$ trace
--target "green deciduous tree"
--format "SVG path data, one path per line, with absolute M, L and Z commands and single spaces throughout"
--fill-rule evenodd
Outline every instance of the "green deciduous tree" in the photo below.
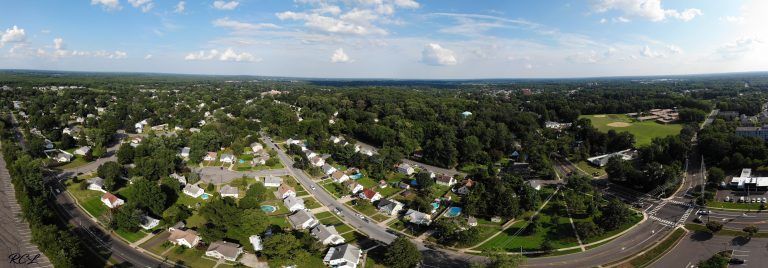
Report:
M 407 238 L 400 236 L 393 241 L 387 248 L 385 255 L 385 262 L 389 267 L 396 268 L 408 268 L 415 267 L 422 259 L 422 254 L 411 241 Z

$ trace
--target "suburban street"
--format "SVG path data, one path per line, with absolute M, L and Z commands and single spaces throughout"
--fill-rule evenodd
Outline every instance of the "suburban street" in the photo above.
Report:
M 764 267 L 768 260 L 768 251 L 765 250 L 768 245 L 768 239 L 764 238 L 752 238 L 750 241 L 740 237 L 720 236 L 713 236 L 706 234 L 699 234 L 691 232 L 686 235 L 673 250 L 665 255 L 650 267 L 667 268 L 681 268 L 692 267 L 702 260 L 708 259 L 718 252 L 725 250 L 734 250 L 734 258 L 745 260 L 745 264 L 741 265 L 729 266 L 734 267 L 742 266 L 747 267 Z

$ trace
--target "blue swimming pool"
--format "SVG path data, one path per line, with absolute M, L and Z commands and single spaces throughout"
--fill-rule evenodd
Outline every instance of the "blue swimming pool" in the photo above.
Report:
M 245 163 L 245 160 L 241 159 L 237 162 L 239 162 L 241 164 Z
M 455 217 L 460 215 L 462 210 L 462 208 L 458 207 L 449 207 L 447 213 L 446 211 L 445 217 Z
M 260 209 L 266 213 L 272 213 L 276 211 L 278 209 L 274 206 L 268 205 L 263 205 L 259 207 L 261 208 Z
M 204 200 L 206 200 L 210 197 L 207 193 L 203 193 L 200 197 Z
M 434 210 L 436 210 L 440 207 L 439 203 L 435 202 L 430 204 L 432 205 L 432 206 Z
M 355 174 L 351 176 L 350 177 L 355 180 L 362 178 L 363 175 L 360 173 L 356 173 L 358 174 Z

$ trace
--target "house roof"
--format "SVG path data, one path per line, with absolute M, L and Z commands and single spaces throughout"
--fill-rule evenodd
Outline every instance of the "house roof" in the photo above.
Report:
M 398 201 L 387 198 L 388 199 L 383 199 L 379 201 L 378 205 L 378 209 L 386 208 L 387 210 L 391 211 L 399 205 L 402 206 L 403 204 Z
M 196 231 L 190 229 L 184 230 L 178 229 L 174 229 L 170 231 L 170 236 L 169 234 L 168 240 L 175 241 L 182 239 L 186 241 L 190 244 L 193 244 L 194 240 L 196 240 L 198 236 Z
M 104 179 L 103 179 L 99 177 L 93 177 L 95 178 L 88 179 L 87 183 L 88 182 L 90 184 L 94 184 L 99 186 L 103 186 Z
M 362 193 L 367 199 L 371 199 L 378 193 L 370 189 L 366 188 L 364 188 Z
M 239 194 L 239 190 L 236 188 L 229 185 L 226 185 L 222 187 L 219 192 L 223 195 L 226 194 L 232 195 Z
M 308 221 L 315 218 L 314 217 L 314 216 L 308 212 L 304 210 L 300 210 L 298 211 L 292 215 L 288 216 L 289 221 L 295 226 L 299 226 Z
M 119 200 L 121 199 L 111 193 L 107 192 L 105 193 L 104 193 L 101 199 L 104 200 L 104 199 L 108 200 L 111 204 L 113 204 Z
M 311 161 L 311 162 L 316 163 L 320 162 L 320 161 L 324 159 L 320 158 L 322 157 L 316 156 L 312 158 Z
M 234 156 L 233 154 L 222 154 L 220 158 L 222 159 L 227 158 L 232 158 L 233 160 Z
M 217 153 L 215 152 L 208 152 L 207 155 L 208 157 L 213 158 L 217 157 Z
M 201 188 L 196 185 L 192 184 L 188 184 L 184 187 L 183 191 L 189 193 L 197 193 L 203 191 Z
M 280 184 L 282 183 L 282 179 L 279 177 L 267 176 L 269 177 L 265 177 L 264 182 L 266 184 Z
M 436 177 L 436 180 L 440 182 L 449 183 L 453 180 L 453 177 L 452 177 L 448 175 L 440 175 Z
M 226 257 L 234 259 L 241 253 L 239 244 L 222 241 L 217 241 L 212 243 L 211 243 L 207 250 L 208 251 L 213 251 L 217 252 Z
M 281 184 L 278 189 L 279 194 L 282 195 L 283 195 L 289 192 L 289 191 L 295 193 L 295 188 L 290 186 L 286 184 Z
M 315 237 L 320 240 L 324 240 L 334 235 L 339 235 L 334 226 L 330 225 L 323 225 L 322 224 L 315 226 L 311 231 L 311 235 Z
M 345 175 L 347 175 L 344 172 L 340 171 L 335 171 L 331 176 L 335 179 L 340 179 Z
M 328 164 L 324 164 L 322 167 L 322 168 L 324 172 L 328 172 L 330 170 L 334 170 L 336 169 L 332 166 Z
M 304 203 L 303 199 L 296 197 L 292 196 L 288 196 L 284 201 L 285 206 L 289 208 L 291 208 L 293 205 L 298 204 L 304 205 Z
M 352 245 L 348 244 L 343 245 L 331 248 L 325 258 L 325 260 L 334 260 L 343 259 L 350 263 L 357 263 L 360 257 L 361 253 L 360 249 Z
M 406 163 L 402 163 L 398 165 L 398 168 L 403 169 L 407 169 L 412 167 L 408 164 Z

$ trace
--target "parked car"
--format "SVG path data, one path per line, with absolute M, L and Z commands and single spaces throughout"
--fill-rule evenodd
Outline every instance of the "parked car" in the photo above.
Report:
M 710 214 L 710 211 L 708 210 L 698 210 L 697 213 L 699 215 L 706 215 Z
M 739 202 L 741 203 L 744 202 L 744 197 L 743 196 L 739 198 Z
M 743 264 L 746 262 L 743 259 L 733 258 L 729 260 L 729 263 L 732 264 Z

